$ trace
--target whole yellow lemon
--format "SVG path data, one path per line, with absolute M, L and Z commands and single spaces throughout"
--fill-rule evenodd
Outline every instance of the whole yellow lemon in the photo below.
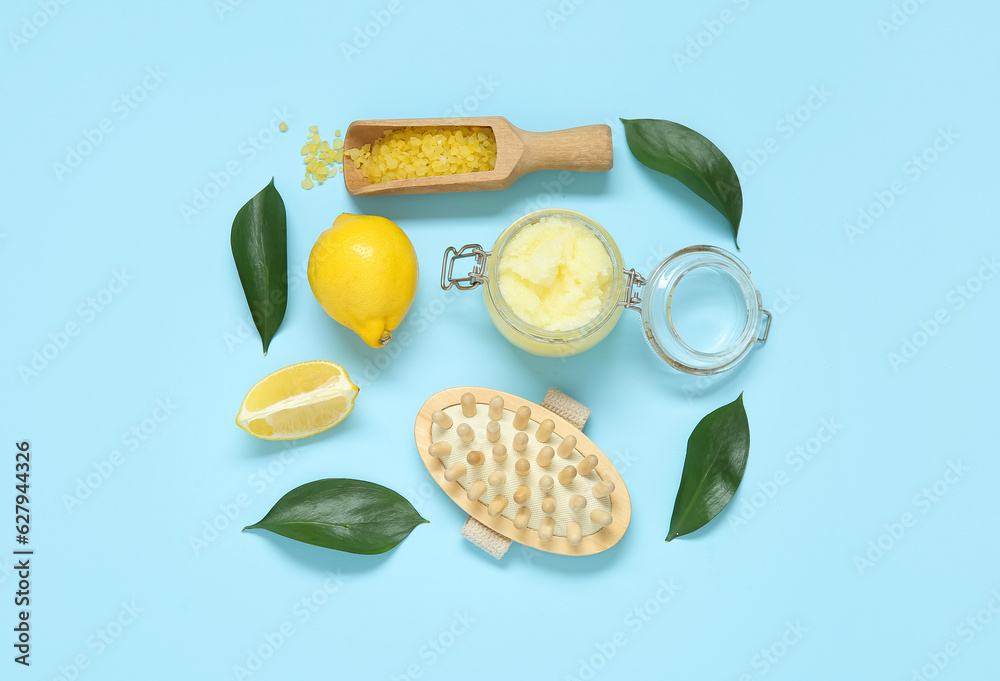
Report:
M 419 270 L 415 249 L 406 234 L 393 221 L 377 216 L 359 216 L 343 212 L 334 222 L 333 226 L 320 236 L 312 249 L 308 265 L 308 277 L 314 295 L 322 307 L 333 319 L 357 333 L 369 346 L 377 348 L 390 343 L 392 331 L 399 326 L 412 304 L 417 290 Z

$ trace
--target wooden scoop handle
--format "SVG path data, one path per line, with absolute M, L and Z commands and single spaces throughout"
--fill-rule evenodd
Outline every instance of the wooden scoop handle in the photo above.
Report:
M 524 151 L 517 168 L 524 173 L 540 170 L 563 170 L 593 172 L 600 172 L 610 170 L 613 164 L 612 134 L 609 125 L 600 124 L 584 126 L 549 132 L 532 132 L 519 130 L 518 134 L 524 145 Z

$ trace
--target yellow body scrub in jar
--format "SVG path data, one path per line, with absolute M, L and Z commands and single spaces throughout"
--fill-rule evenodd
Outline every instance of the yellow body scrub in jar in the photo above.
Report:
M 533 212 L 517 220 L 500 235 L 492 251 L 487 252 L 474 245 L 446 251 L 442 284 L 467 289 L 482 284 L 486 307 L 496 327 L 514 345 L 536 355 L 551 356 L 569 356 L 588 349 L 607 336 L 625 309 L 620 303 L 626 286 L 622 257 L 615 243 L 603 227 L 585 215 L 565 209 L 550 209 Z M 467 277 L 453 278 L 454 257 L 476 257 L 478 267 Z
M 555 214 L 543 216 L 524 226 L 510 237 L 498 261 L 498 269 L 500 294 L 512 313 L 528 324 L 542 330 L 555 333 L 575 330 L 583 327 L 598 317 L 611 294 L 613 271 L 611 256 L 601 239 L 583 223 L 572 217 Z

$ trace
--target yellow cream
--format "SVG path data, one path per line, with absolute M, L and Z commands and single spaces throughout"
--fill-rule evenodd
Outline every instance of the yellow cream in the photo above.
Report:
M 503 247 L 498 264 L 500 293 L 512 312 L 526 323 L 549 332 L 561 332 L 579 329 L 597 318 L 611 295 L 614 275 L 611 257 L 601 239 L 592 231 L 573 217 L 562 215 L 547 215 L 518 230 Z

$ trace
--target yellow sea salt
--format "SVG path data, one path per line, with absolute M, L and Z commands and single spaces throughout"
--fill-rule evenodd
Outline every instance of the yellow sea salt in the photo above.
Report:
M 491 129 L 473 126 L 440 128 L 408 127 L 402 130 L 385 130 L 382 137 L 357 149 L 350 149 L 346 152 L 368 181 L 374 183 L 403 179 L 494 170 L 496 163 L 496 141 Z M 340 146 L 334 139 L 333 148 L 339 150 Z
M 336 130 L 335 137 L 332 141 L 321 140 L 317 125 L 309 126 L 308 142 L 301 149 L 301 154 L 306 167 L 305 178 L 302 182 L 303 188 L 310 189 L 314 186 L 314 182 L 320 184 L 337 173 L 337 168 L 335 164 L 343 162 L 343 140 L 339 138 L 340 130 Z

